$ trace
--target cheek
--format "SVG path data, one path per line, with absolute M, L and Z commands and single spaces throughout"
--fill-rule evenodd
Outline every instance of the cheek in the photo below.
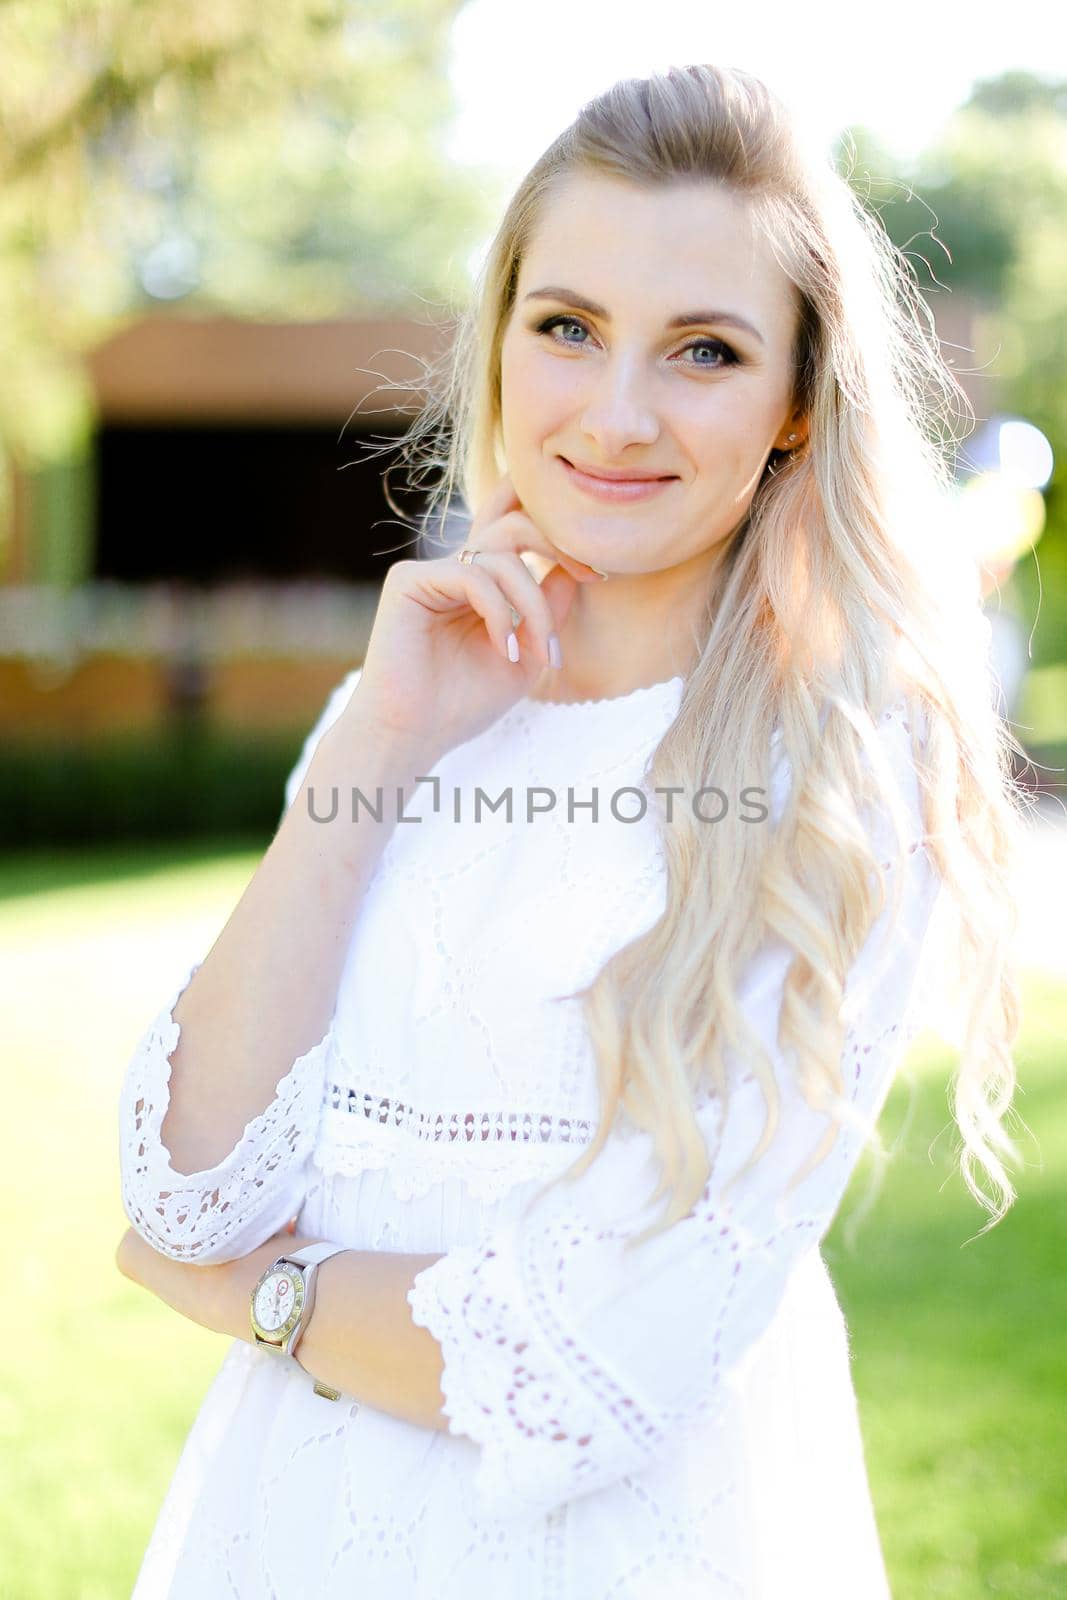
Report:
M 762 440 L 759 421 L 753 418 L 736 405 L 727 403 L 711 406 L 707 405 L 677 414 L 675 432 L 683 448 L 698 471 L 720 477 L 724 474 L 747 473 L 758 456 Z
M 504 347 L 501 360 L 501 408 L 502 426 L 505 442 L 513 446 L 521 441 L 529 430 L 529 411 L 530 389 L 529 381 L 522 359 Z
M 576 407 L 582 406 L 580 373 L 570 363 L 548 359 L 535 346 L 513 346 L 510 350 L 505 343 L 501 360 L 501 400 L 504 432 L 518 448 L 529 447 L 568 428 Z

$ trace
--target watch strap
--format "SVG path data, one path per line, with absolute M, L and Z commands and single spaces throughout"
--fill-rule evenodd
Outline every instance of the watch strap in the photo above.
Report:
M 272 1271 L 287 1263 L 306 1269 L 302 1274 L 305 1291 L 305 1300 L 300 1320 L 283 1347 L 257 1338 L 258 1347 L 272 1349 L 279 1355 L 292 1361 L 299 1366 L 295 1352 L 309 1321 L 314 1305 L 314 1279 L 319 1265 L 334 1255 L 350 1249 L 350 1246 L 325 1240 L 279 1256 L 268 1270 Z M 313 1378 L 315 1394 L 334 1401 L 340 1399 L 341 1392 Z
M 316 1266 L 330 1257 L 352 1247 L 325 1240 L 320 1242 L 308 1245 L 280 1257 L 278 1261 L 286 1261 L 305 1266 Z

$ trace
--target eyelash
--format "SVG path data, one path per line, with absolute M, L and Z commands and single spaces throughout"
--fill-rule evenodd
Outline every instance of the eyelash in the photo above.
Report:
M 723 341 L 709 336 L 702 336 L 692 340 L 681 348 L 686 351 L 704 345 L 711 346 L 722 352 L 726 359 L 718 365 L 702 363 L 688 363 L 698 370 L 721 371 L 728 367 L 741 364 L 741 359 L 731 347 Z M 588 333 L 589 329 L 580 317 L 568 314 L 557 314 L 536 325 L 535 332 L 539 335 L 548 335 L 553 328 L 560 324 L 575 324 Z M 552 342 L 579 348 L 574 342 L 555 339 Z

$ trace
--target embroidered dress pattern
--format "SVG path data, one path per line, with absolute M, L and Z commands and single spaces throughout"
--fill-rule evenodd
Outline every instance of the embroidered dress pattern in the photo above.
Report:
M 647 1134 L 613 1137 L 588 1172 L 523 1214 L 531 1195 L 574 1161 L 597 1127 L 595 1066 L 575 990 L 663 913 L 666 875 L 652 809 L 633 822 L 607 818 L 606 796 L 644 784 L 652 754 L 679 707 L 679 678 L 611 700 L 561 704 L 524 701 L 436 765 L 443 793 L 538 786 L 602 799 L 597 823 L 588 811 L 454 813 L 422 785 L 383 852 L 358 911 L 329 1028 L 276 1084 L 273 1098 L 217 1168 L 181 1176 L 160 1139 L 179 1028 L 171 1013 L 198 962 L 181 972 L 128 1064 L 119 1105 L 122 1199 L 131 1224 L 158 1251 L 207 1264 L 247 1254 L 297 1214 L 300 1231 L 363 1249 L 442 1254 L 416 1277 L 408 1298 L 414 1319 L 442 1344 L 445 1432 L 415 1427 L 347 1397 L 328 1406 L 298 1372 L 235 1340 L 192 1425 L 143 1560 L 133 1600 L 341 1600 L 504 1600 L 690 1600 L 889 1600 L 866 1474 L 844 1320 L 819 1249 L 922 1014 L 920 977 L 939 886 L 925 847 L 911 747 L 911 705 L 900 699 L 878 722 L 878 746 L 895 778 L 911 837 L 903 860 L 902 915 L 890 944 L 877 923 L 848 980 L 844 1080 L 854 1114 L 825 1159 L 787 1194 L 785 1185 L 825 1132 L 782 1061 L 776 1035 L 789 950 L 768 944 L 744 971 L 739 1000 L 774 1064 L 783 1110 L 773 1144 L 723 1203 L 724 1180 L 748 1158 L 764 1124 L 759 1081 L 736 1059 L 727 1114 L 714 1099 L 697 1108 L 700 1127 L 719 1156 L 691 1216 L 627 1254 L 622 1244 L 660 1213 L 645 1206 L 658 1174 Z M 297 799 L 316 744 L 359 686 L 356 669 L 332 693 L 286 785 L 286 805 Z M 772 807 L 780 816 L 789 770 L 778 765 Z M 888 864 L 895 836 L 885 822 L 878 857 Z

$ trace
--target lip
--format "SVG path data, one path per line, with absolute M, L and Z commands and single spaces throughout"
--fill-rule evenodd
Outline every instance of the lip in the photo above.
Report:
M 576 467 L 565 458 L 560 456 L 557 458 L 576 487 L 598 499 L 616 502 L 626 502 L 648 498 L 677 481 L 675 477 L 659 477 L 614 479 L 597 477 Z

